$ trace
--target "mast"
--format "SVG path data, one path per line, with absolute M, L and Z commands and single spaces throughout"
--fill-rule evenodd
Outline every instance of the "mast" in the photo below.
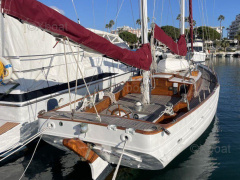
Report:
M 180 31 L 181 35 L 184 35 L 185 33 L 185 0 L 181 0 L 181 15 L 180 19 L 181 23 L 180 25 L 181 33 Z
M 147 0 L 141 0 L 140 6 L 141 16 L 141 31 L 142 44 L 144 44 L 148 43 L 148 24 L 147 7 Z M 143 96 L 142 103 L 145 104 L 150 104 L 150 71 L 145 71 L 144 69 L 143 74 L 143 83 L 142 90 Z
M 190 36 L 191 42 L 191 48 L 193 53 L 193 19 L 192 4 L 192 0 L 189 0 L 189 16 L 190 30 L 190 34 L 191 38 Z

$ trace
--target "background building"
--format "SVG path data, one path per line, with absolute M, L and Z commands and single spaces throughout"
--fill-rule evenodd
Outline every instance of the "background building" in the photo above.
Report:
M 119 34 L 119 32 L 125 31 L 129 32 L 133 34 L 137 34 L 135 35 L 139 38 L 141 35 L 141 29 L 135 29 L 131 27 L 127 26 L 122 26 L 124 27 L 118 27 L 117 30 L 114 30 L 110 32 L 113 34 Z
M 228 32 L 228 38 L 230 39 L 234 39 L 234 38 L 240 30 L 240 15 L 239 13 L 236 17 L 235 22 L 234 20 L 230 26 L 229 25 Z

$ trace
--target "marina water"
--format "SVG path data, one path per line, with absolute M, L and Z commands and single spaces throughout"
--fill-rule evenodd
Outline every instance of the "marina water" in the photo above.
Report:
M 123 167 L 119 170 L 118 179 L 158 180 L 176 180 L 210 179 L 240 179 L 240 59 L 228 58 L 218 58 L 213 60 L 215 71 L 217 72 L 221 86 L 219 103 L 216 117 L 210 126 L 200 138 L 182 153 L 163 170 L 157 171 L 151 171 L 131 169 Z M 91 179 L 91 174 L 89 166 L 85 163 L 79 161 L 79 157 L 72 153 L 68 153 L 55 148 L 41 141 L 32 162 L 27 171 L 23 179 L 35 179 L 42 180 L 55 179 L 53 180 L 65 179 L 78 180 Z M 19 179 L 27 165 L 32 155 L 35 145 L 34 143 L 26 149 L 0 164 L 0 180 L 12 180 Z M 107 179 L 112 179 L 110 175 Z

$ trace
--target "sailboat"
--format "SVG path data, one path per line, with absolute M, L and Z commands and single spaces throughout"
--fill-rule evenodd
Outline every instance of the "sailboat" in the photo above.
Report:
M 43 139 L 47 142 L 60 149 L 73 151 L 77 154 L 90 165 L 93 179 L 103 178 L 107 174 L 111 165 L 117 165 L 113 178 L 115 179 L 120 165 L 132 168 L 151 170 L 159 170 L 164 168 L 178 155 L 200 137 L 210 124 L 214 117 L 216 112 L 218 102 L 220 87 L 217 77 L 214 71 L 203 65 L 189 64 L 185 67 L 185 62 L 182 58 L 173 60 L 175 67 L 168 61 L 163 62 L 167 71 L 161 70 L 157 72 L 150 71 L 150 66 L 154 59 L 148 42 L 147 35 L 148 30 L 147 21 L 147 0 L 141 0 L 141 13 L 142 39 L 143 45 L 137 52 L 131 52 L 125 51 L 124 56 L 117 56 L 124 51 L 111 45 L 103 47 L 106 42 L 101 38 L 95 34 L 88 31 L 83 27 L 70 22 L 71 26 L 78 28 L 78 33 L 73 29 L 55 32 L 64 38 L 93 49 L 112 58 L 117 59 L 123 63 L 131 65 L 142 70 L 142 76 L 135 76 L 130 79 L 96 92 L 88 94 L 84 97 L 66 104 L 50 111 L 43 111 L 39 112 L 39 130 L 43 135 Z M 24 19 L 30 23 L 36 24 L 36 19 L 40 22 L 51 20 L 53 17 L 57 19 L 56 23 L 60 24 L 65 19 L 36 1 L 32 1 L 34 7 L 38 6 L 43 11 L 49 12 L 50 16 L 44 17 L 35 13 L 33 9 L 28 9 L 22 1 L 16 1 L 8 13 L 17 17 L 26 17 L 31 15 L 35 21 Z M 154 38 L 167 44 L 171 50 L 182 56 L 186 54 L 186 42 L 184 39 L 184 0 L 182 0 L 181 5 L 182 27 L 180 40 L 176 44 L 165 35 L 159 27 L 155 24 L 152 34 Z M 88 41 L 82 41 L 85 37 Z M 192 5 L 190 4 L 190 13 Z
M 4 156 L 13 150 L 31 141 L 38 131 L 38 112 L 44 109 L 48 111 L 71 101 L 70 99 L 78 99 L 86 95 L 86 89 L 83 80 L 83 76 L 91 93 L 105 88 L 117 83 L 128 80 L 133 74 L 137 73 L 136 68 L 121 63 L 109 58 L 105 57 L 93 50 L 69 41 L 70 47 L 67 41 L 62 41 L 57 34 L 47 30 L 52 28 L 58 31 L 68 28 L 68 24 L 62 23 L 58 27 L 54 25 L 50 26 L 46 21 L 40 24 L 48 29 L 29 23 L 22 18 L 9 13 L 9 9 L 13 8 L 15 3 L 11 4 L 6 0 L 0 0 L 1 5 L 0 26 L 0 66 L 1 64 L 0 90 L 0 156 Z M 98 30 L 89 29 L 114 44 L 123 48 L 127 48 L 123 40 L 119 36 Z M 25 3 L 30 10 L 33 1 L 23 0 L 18 2 Z M 50 9 L 57 14 L 62 15 L 54 9 Z M 81 67 L 82 75 L 78 73 Z M 71 55 L 75 53 L 76 59 Z

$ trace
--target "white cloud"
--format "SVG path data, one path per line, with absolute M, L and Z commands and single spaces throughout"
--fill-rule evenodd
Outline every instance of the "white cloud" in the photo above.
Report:
M 64 11 L 60 9 L 55 6 L 51 6 L 49 7 L 55 10 L 63 15 L 65 15 L 65 12 Z

